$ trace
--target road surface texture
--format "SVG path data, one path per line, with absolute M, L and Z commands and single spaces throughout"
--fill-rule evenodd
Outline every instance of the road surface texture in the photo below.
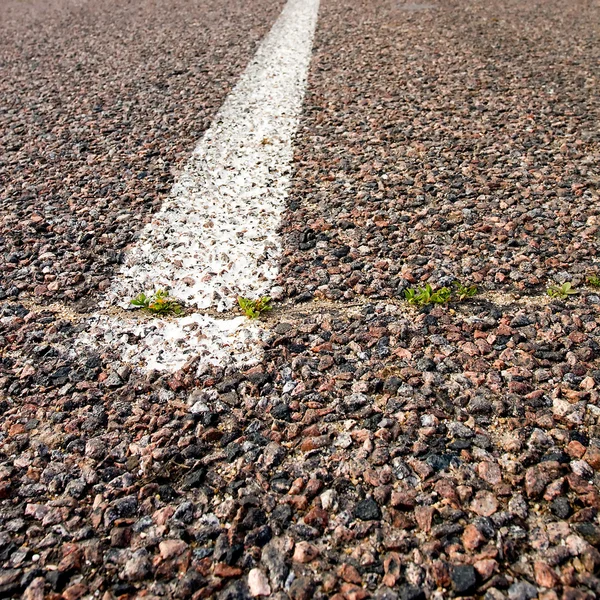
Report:
M 264 321 L 263 359 L 248 368 L 187 364 L 176 373 L 132 370 L 111 347 L 72 351 L 131 244 L 163 203 L 178 173 L 283 7 L 283 2 L 165 0 L 29 2 L 4 1 L 0 21 L 0 298 L 0 595 L 28 599 L 149 598 L 401 599 L 469 597 L 491 600 L 580 600 L 600 597 L 600 295 L 586 280 L 599 269 L 600 6 L 597 0 L 438 0 L 430 2 L 322 0 L 300 129 L 295 139 L 292 181 L 282 224 L 283 243 L 275 309 Z M 475 298 L 419 310 L 403 301 L 406 287 L 452 285 L 455 280 L 479 286 Z M 545 289 L 570 281 L 579 293 L 561 300 L 549 298 Z

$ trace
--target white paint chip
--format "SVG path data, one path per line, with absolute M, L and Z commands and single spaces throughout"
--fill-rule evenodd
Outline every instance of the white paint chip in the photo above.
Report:
M 152 293 L 160 288 L 169 288 L 173 296 L 198 309 L 214 308 L 220 311 L 234 308 L 237 296 L 255 297 L 267 294 L 278 273 L 281 243 L 278 231 L 287 196 L 292 155 L 292 139 L 298 127 L 320 0 L 289 0 L 276 22 L 195 150 L 163 206 L 141 233 L 137 245 L 127 254 L 126 263 L 107 294 L 103 307 L 118 304 L 126 308 L 130 298 L 143 291 Z M 91 319 L 91 331 L 80 337 L 80 344 L 119 347 L 123 360 L 146 369 L 176 371 L 192 356 L 201 356 L 201 364 L 247 363 L 259 360 L 261 329 L 244 318 L 222 320 L 199 314 L 172 320 L 143 323 L 135 319 L 120 319 L 100 314 Z

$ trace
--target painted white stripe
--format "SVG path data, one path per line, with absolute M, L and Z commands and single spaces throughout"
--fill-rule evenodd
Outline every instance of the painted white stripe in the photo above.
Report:
M 198 309 L 215 308 L 220 311 L 232 308 L 238 295 L 256 297 L 267 293 L 277 275 L 281 246 L 278 230 L 287 195 L 292 154 L 292 139 L 298 127 L 320 0 L 288 0 L 281 14 L 205 134 L 161 209 L 141 233 L 138 242 L 128 253 L 124 267 L 107 294 L 103 307 L 118 304 L 127 308 L 129 299 L 141 292 L 153 292 L 160 288 L 169 288 L 173 296 Z M 260 328 L 244 319 L 218 320 L 201 314 L 169 321 L 153 320 L 149 323 L 98 315 L 92 319 L 92 330 L 80 339 L 85 344 L 103 344 L 121 348 L 123 359 L 143 367 L 170 371 L 179 369 L 191 356 L 202 355 L 204 362 L 217 363 L 256 360 L 260 353 L 256 343 L 260 336 Z

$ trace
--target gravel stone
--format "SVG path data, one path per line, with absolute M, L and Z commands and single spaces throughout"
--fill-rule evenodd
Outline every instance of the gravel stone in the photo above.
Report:
M 530 600 L 538 596 L 538 592 L 537 588 L 533 585 L 525 581 L 519 581 L 512 584 L 508 590 L 508 596 L 510 600 Z
M 469 565 L 453 565 L 450 569 L 450 575 L 453 589 L 457 595 L 465 595 L 476 586 L 476 576 L 474 568 Z
M 376 520 L 381 518 L 381 512 L 379 507 L 377 503 L 372 498 L 368 498 L 359 502 L 354 509 L 354 513 L 356 517 L 364 521 Z

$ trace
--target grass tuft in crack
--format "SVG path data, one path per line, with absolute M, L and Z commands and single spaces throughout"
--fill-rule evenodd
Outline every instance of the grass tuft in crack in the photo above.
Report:
M 600 288 L 600 277 L 594 274 L 595 275 L 590 275 L 587 279 L 587 283 L 592 287 L 596 288 Z
M 565 299 L 572 295 L 580 293 L 573 287 L 571 282 L 566 282 L 560 286 L 553 285 L 548 288 L 547 293 L 550 297 L 560 299 Z
M 408 303 L 420 306 L 424 306 L 430 304 L 443 304 L 448 302 L 451 297 L 451 291 L 448 287 L 444 287 L 434 290 L 430 284 L 426 284 L 425 288 L 409 288 L 404 291 L 405 298 Z
M 447 287 L 443 287 L 435 289 L 429 284 L 422 288 L 409 288 L 404 291 L 404 296 L 408 303 L 419 306 L 425 306 L 431 304 L 445 304 L 452 300 L 460 302 L 477 295 L 477 285 L 466 286 L 458 281 L 454 283 L 455 288 L 454 293 Z
M 459 301 L 463 301 L 476 295 L 478 290 L 477 286 L 475 285 L 466 286 L 459 281 L 454 282 L 455 288 L 455 294 L 458 300 Z
M 256 319 L 260 317 L 262 313 L 272 310 L 271 302 L 271 298 L 267 296 L 264 296 L 257 299 L 251 299 L 239 296 L 238 299 L 238 303 L 241 310 L 249 319 Z
M 132 306 L 154 315 L 159 316 L 180 315 L 183 311 L 181 304 L 175 299 L 170 296 L 168 290 L 158 289 L 152 296 L 148 296 L 144 293 L 140 293 L 129 302 Z

